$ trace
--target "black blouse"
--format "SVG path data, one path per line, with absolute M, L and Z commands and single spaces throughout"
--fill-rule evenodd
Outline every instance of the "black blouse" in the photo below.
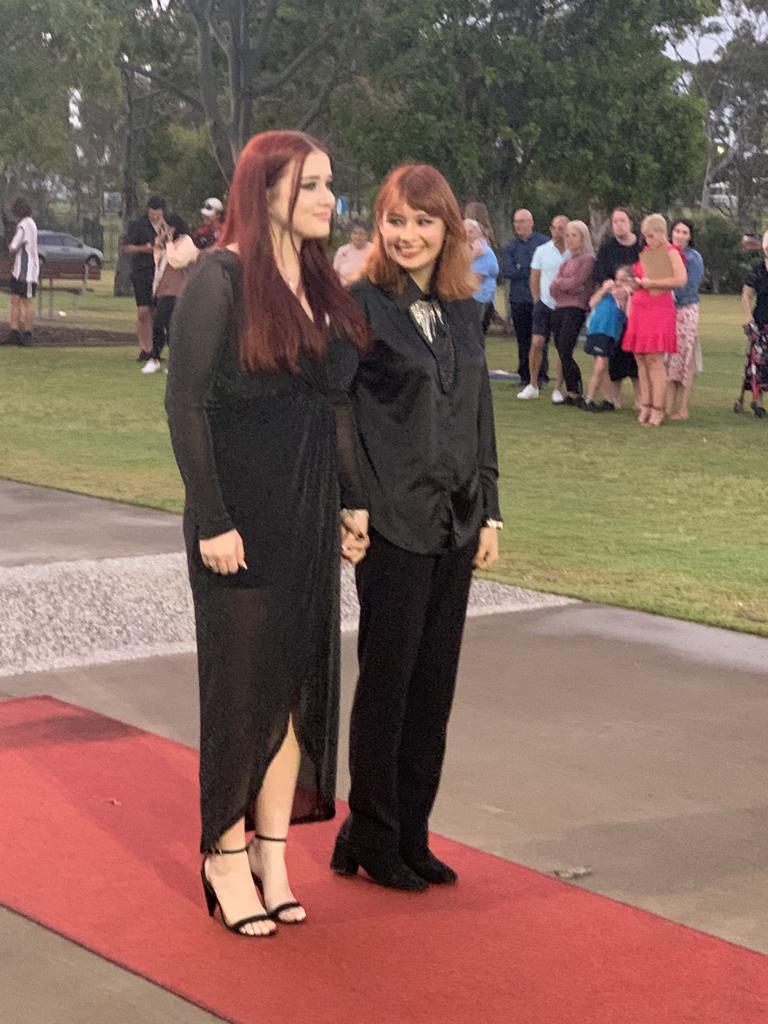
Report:
M 593 280 L 596 287 L 600 287 L 606 279 L 613 279 L 618 269 L 623 266 L 631 266 L 638 260 L 643 244 L 639 237 L 635 242 L 628 245 L 623 245 L 616 239 L 612 237 L 602 243 L 599 248 L 593 270 Z
M 371 349 L 361 360 L 351 394 L 363 452 L 363 475 L 369 500 L 371 526 L 392 543 L 412 552 L 427 554 L 473 542 L 484 518 L 500 519 L 497 483 L 498 474 L 492 402 L 477 306 L 473 299 L 443 303 L 423 294 L 412 281 L 404 294 L 396 296 L 364 280 L 350 290 L 364 311 L 374 341 Z
M 754 290 L 756 300 L 753 312 L 753 318 L 756 325 L 761 328 L 768 324 L 768 269 L 765 264 L 765 260 L 761 260 L 752 266 L 744 283 Z

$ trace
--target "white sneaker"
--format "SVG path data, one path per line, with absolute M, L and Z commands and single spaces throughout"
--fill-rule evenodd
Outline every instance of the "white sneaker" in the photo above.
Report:
M 551 399 L 552 404 L 565 404 L 565 398 L 561 391 L 557 388 L 555 388 L 552 394 Z
M 142 374 L 149 374 L 157 372 L 160 368 L 160 364 L 159 360 L 153 359 L 149 359 L 142 368 L 141 371 Z
M 517 394 L 517 398 L 523 400 L 538 399 L 539 395 L 539 388 L 529 383 L 522 391 Z

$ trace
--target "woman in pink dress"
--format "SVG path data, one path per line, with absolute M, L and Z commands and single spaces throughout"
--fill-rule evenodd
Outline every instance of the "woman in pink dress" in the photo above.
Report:
M 660 426 L 664 418 L 664 403 L 667 386 L 667 377 L 664 359 L 665 354 L 676 352 L 676 313 L 672 291 L 686 284 L 687 276 L 684 262 L 679 250 L 669 242 L 666 219 L 660 214 L 651 214 L 642 221 L 641 230 L 646 242 L 641 258 L 633 267 L 637 286 L 631 301 L 627 328 L 622 343 L 623 350 L 634 353 L 637 361 L 641 407 L 638 422 L 645 426 Z M 663 249 L 667 251 L 669 268 L 663 276 L 647 276 L 643 262 L 643 253 L 651 255 Z

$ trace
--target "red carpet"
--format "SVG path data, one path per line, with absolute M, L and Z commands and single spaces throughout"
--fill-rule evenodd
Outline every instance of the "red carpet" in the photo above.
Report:
M 369 884 L 331 877 L 327 865 L 335 824 L 294 829 L 291 848 L 294 886 L 310 908 L 311 924 L 282 931 L 274 941 L 250 941 L 232 936 L 207 918 L 198 882 L 196 756 L 191 749 L 47 697 L 0 703 L 0 902 L 224 1018 L 244 1024 L 534 1024 L 765 1024 L 768 1020 L 768 959 L 753 953 L 446 840 L 435 839 L 435 849 L 457 867 L 464 881 L 453 891 L 434 889 L 423 895 L 396 894 Z

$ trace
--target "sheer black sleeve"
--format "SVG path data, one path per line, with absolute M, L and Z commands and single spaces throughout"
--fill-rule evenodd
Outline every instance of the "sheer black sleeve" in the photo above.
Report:
M 360 443 L 354 411 L 348 394 L 358 365 L 357 353 L 350 343 L 332 343 L 329 355 L 329 370 L 332 377 L 332 383 L 329 396 L 335 415 L 338 470 L 341 508 L 365 509 L 369 507 L 361 470 Z
M 359 441 L 354 414 L 349 398 L 345 395 L 333 395 L 332 399 L 336 420 L 337 453 L 339 472 L 340 497 L 341 507 L 352 509 L 368 509 L 368 501 L 363 483 L 360 464 Z
M 498 491 L 498 465 L 492 397 L 487 370 L 483 373 L 478 414 L 478 457 L 484 516 L 491 519 L 501 520 Z
M 205 403 L 209 387 L 226 346 L 228 332 L 234 330 L 234 300 L 231 279 L 217 258 L 206 258 L 193 273 L 184 294 L 176 305 L 172 327 L 166 406 L 173 450 L 185 486 L 187 510 L 196 522 L 200 540 L 231 531 L 233 525 L 225 506 L 219 484 Z

